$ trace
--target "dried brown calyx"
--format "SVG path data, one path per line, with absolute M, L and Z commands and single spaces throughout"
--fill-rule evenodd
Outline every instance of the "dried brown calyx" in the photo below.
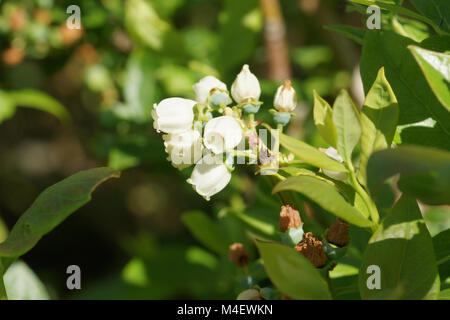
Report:
M 322 247 L 323 246 L 322 242 L 315 237 L 311 232 L 303 234 L 303 240 L 295 246 L 295 250 L 303 254 L 314 266 L 319 268 L 324 266 L 327 260 L 326 255 Z
M 243 246 L 241 243 L 235 243 L 229 246 L 229 257 L 230 261 L 237 265 L 237 266 L 242 268 L 247 266 L 250 260 L 250 256 L 248 252 Z
M 333 223 L 329 229 L 326 234 L 327 239 L 329 242 L 338 246 L 344 246 L 348 243 L 349 233 L 349 228 L 350 224 L 345 221 L 340 219 L 341 218 L 337 218 L 335 222 Z
M 302 223 L 299 212 L 287 204 L 286 206 L 282 206 L 281 213 L 280 211 L 279 227 L 282 232 L 286 231 L 290 228 L 299 228 L 302 224 Z

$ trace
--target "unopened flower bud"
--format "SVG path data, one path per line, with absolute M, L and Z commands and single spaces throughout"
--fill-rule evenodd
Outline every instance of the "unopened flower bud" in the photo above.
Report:
M 348 242 L 349 232 L 349 228 L 350 224 L 347 222 L 339 218 L 337 218 L 326 233 L 327 240 L 331 243 L 338 246 L 345 246 Z
M 250 260 L 250 256 L 248 252 L 243 246 L 241 243 L 235 243 L 229 246 L 229 257 L 230 261 L 237 265 L 237 266 L 242 268 L 247 266 Z
M 280 213 L 279 226 L 281 231 L 284 232 L 291 228 L 295 228 L 295 229 L 299 228 L 302 224 L 301 218 L 299 212 L 287 204 L 286 206 L 282 206 L 281 212 Z
M 324 266 L 327 260 L 327 257 L 322 247 L 323 246 L 322 242 L 315 237 L 311 232 L 309 232 L 303 235 L 303 239 L 296 247 L 295 245 L 295 250 L 303 254 L 315 267 L 319 268 Z
M 154 128 L 159 132 L 161 131 L 167 133 L 180 133 L 192 129 L 194 117 L 193 107 L 198 103 L 192 100 L 174 97 L 176 98 L 169 98 L 162 100 L 159 104 L 155 104 L 152 113 L 154 121 Z
M 222 82 L 213 76 L 206 76 L 192 86 L 195 93 L 195 97 L 197 102 L 203 104 L 207 104 L 208 100 L 215 92 L 222 93 L 222 90 L 226 92 L 227 88 L 225 83 Z M 215 98 L 220 101 L 219 96 Z
M 231 88 L 231 93 L 235 101 L 240 104 L 251 101 L 256 102 L 258 101 L 261 94 L 261 90 L 259 82 L 255 75 L 251 72 L 247 64 L 243 66 L 241 72 L 237 76 Z
M 329 170 L 323 169 L 323 173 L 333 179 L 342 181 L 347 179 L 347 174 L 344 172 L 331 171 Z M 338 153 L 336 149 L 332 147 L 329 147 L 329 148 L 325 150 L 325 154 L 329 157 L 341 163 L 344 162 L 342 158 Z
M 236 300 L 262 300 L 261 293 L 256 289 L 247 289 L 239 294 Z
M 286 80 L 284 84 L 277 89 L 274 100 L 274 106 L 278 111 L 283 112 L 292 112 L 295 108 L 297 104 L 297 95 L 291 84 L 291 80 Z

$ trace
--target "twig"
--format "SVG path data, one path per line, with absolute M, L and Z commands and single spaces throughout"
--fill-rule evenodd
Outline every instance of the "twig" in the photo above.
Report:
M 265 44 L 268 63 L 268 77 L 273 80 L 282 81 L 291 78 L 292 75 L 288 49 L 286 38 L 286 29 L 279 2 L 278 0 L 260 0 L 260 4 L 264 15 L 264 23 L 265 27 L 264 32 Z

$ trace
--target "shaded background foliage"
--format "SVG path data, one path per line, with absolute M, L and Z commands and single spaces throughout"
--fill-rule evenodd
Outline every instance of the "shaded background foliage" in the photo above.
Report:
M 1 2 L 0 41 L 2 60 L 0 67 L 1 94 L 29 88 L 47 92 L 67 109 L 71 116 L 62 116 L 58 106 L 47 110 L 55 116 L 34 109 L 43 109 L 39 102 L 34 108 L 15 108 L 10 114 L 0 117 L 0 224 L 10 228 L 44 188 L 79 170 L 106 165 L 123 171 L 121 178 L 110 181 L 96 191 L 94 200 L 43 239 L 23 259 L 39 276 L 54 298 L 234 298 L 241 288 L 242 274 L 223 254 L 231 242 L 241 241 L 257 256 L 246 235 L 252 228 L 241 224 L 243 210 L 249 218 L 257 216 L 270 237 L 277 222 L 280 205 L 277 198 L 268 196 L 272 186 L 268 179 L 254 179 L 252 170 L 239 169 L 229 186 L 208 203 L 198 196 L 185 181 L 190 172 L 179 172 L 168 163 L 160 137 L 153 130 L 150 115 L 151 105 L 168 96 L 193 98 L 192 85 L 204 76 L 212 74 L 230 85 L 243 63 L 249 63 L 261 82 L 263 109 L 268 109 L 277 86 L 286 78 L 291 78 L 301 103 L 287 133 L 317 146 L 327 146 L 314 128 L 312 117 L 313 88 L 324 98 L 335 97 L 341 88 L 348 88 L 359 107 L 364 97 L 359 71 L 360 45 L 326 28 L 323 25 L 363 25 L 362 16 L 354 9 L 348 9 L 344 1 L 309 0 L 281 1 L 281 13 L 273 3 L 277 1 L 237 0 L 121 0 L 82 1 L 22 0 Z M 321 231 L 335 219 L 312 203 L 305 205 L 312 219 L 305 222 L 309 229 Z M 72 292 L 66 289 L 66 267 L 72 264 L 80 265 L 82 272 L 82 291 Z M 82 31 L 67 30 L 64 26 L 67 16 L 66 9 L 71 3 L 81 6 Z M 360 257 L 369 235 L 360 230 L 352 230 L 355 241 L 354 257 Z M 210 240 L 196 233 L 193 225 L 216 231 L 209 234 Z M 274 21 L 283 27 L 274 35 L 263 28 Z M 395 196 L 387 191 L 384 208 L 389 208 Z M 270 115 L 265 111 L 257 116 L 270 122 Z M 40 101 L 34 95 L 27 100 Z

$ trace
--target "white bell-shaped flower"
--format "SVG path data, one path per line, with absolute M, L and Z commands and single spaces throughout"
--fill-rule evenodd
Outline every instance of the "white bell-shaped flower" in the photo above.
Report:
M 241 142 L 243 135 L 242 129 L 237 121 L 233 117 L 229 116 L 219 116 L 221 117 L 214 118 L 207 122 L 204 131 L 204 143 L 206 147 L 216 154 L 222 153 L 226 151 L 234 148 Z
M 192 184 L 197 193 L 204 197 L 207 201 L 210 197 L 224 189 L 231 179 L 231 173 L 230 171 L 223 161 L 223 155 L 214 155 L 210 153 L 201 158 L 195 166 L 190 178 L 186 181 L 191 184 Z
M 184 132 L 180 133 L 163 135 L 165 149 L 168 154 L 168 160 L 171 161 L 172 165 L 180 170 L 181 170 L 194 164 L 201 158 L 203 149 L 202 138 L 199 132 L 195 130 L 191 130 Z
M 347 179 L 347 174 L 344 172 L 331 171 L 329 170 L 323 169 L 323 173 L 333 179 L 342 181 Z M 341 163 L 344 162 L 342 158 L 338 153 L 336 149 L 332 147 L 329 147 L 329 148 L 325 150 L 325 154 L 329 157 Z
M 152 116 L 154 120 L 154 128 L 159 132 L 161 131 L 165 133 L 180 133 L 192 129 L 194 117 L 193 107 L 198 103 L 192 100 L 175 97 L 176 98 L 169 98 L 162 100 L 159 104 L 155 104 L 152 112 Z
M 200 81 L 193 85 L 193 89 L 195 93 L 196 101 L 199 103 L 203 104 L 207 104 L 208 99 L 213 92 L 214 89 L 227 90 L 226 84 L 222 82 L 213 76 L 207 76 L 203 78 Z
M 261 94 L 261 88 L 258 80 L 254 74 L 250 70 L 247 64 L 243 66 L 241 72 L 237 76 L 231 87 L 231 92 L 232 96 L 236 102 L 240 104 L 246 102 L 247 100 L 258 101 Z
M 274 100 L 274 106 L 278 111 L 283 112 L 292 112 L 295 108 L 297 104 L 297 96 L 295 91 L 291 84 L 291 80 L 286 80 L 284 84 L 277 89 Z

